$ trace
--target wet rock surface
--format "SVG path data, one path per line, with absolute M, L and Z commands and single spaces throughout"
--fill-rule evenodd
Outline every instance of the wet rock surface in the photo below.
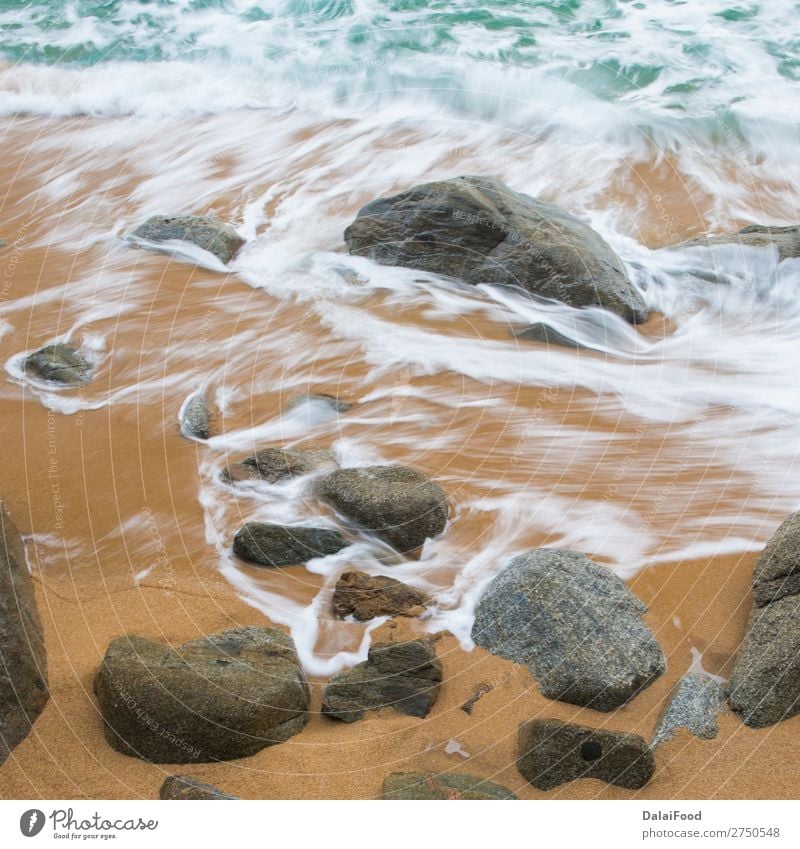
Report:
M 777 250 L 781 261 L 786 259 L 800 256 L 800 226 L 773 227 L 762 225 L 750 225 L 733 234 L 714 236 L 701 236 L 683 242 L 676 246 L 681 248 L 692 247 L 712 247 L 718 245 L 736 244 L 748 247 L 757 247 L 774 246 Z
M 347 722 L 353 722 L 362 718 L 367 710 L 390 708 L 410 716 L 426 717 L 437 700 L 442 679 L 442 667 L 430 640 L 421 639 L 404 642 L 377 644 L 370 648 L 367 661 L 332 677 L 324 690 L 322 712 L 331 717 Z
M 600 306 L 634 323 L 645 321 L 650 313 L 641 296 L 629 280 L 622 262 L 601 236 L 578 218 L 559 208 L 514 191 L 494 177 L 464 176 L 420 185 L 392 197 L 379 198 L 363 207 L 344 235 L 350 252 L 385 265 L 409 267 L 455 278 L 466 283 L 508 285 L 576 307 Z
M 333 453 L 327 450 L 305 450 L 286 448 L 265 448 L 248 457 L 228 465 L 222 474 L 225 481 L 232 482 L 251 480 L 262 480 L 271 484 L 306 475 L 318 470 L 336 467 L 336 462 Z
M 233 552 L 244 560 L 263 566 L 273 568 L 307 563 L 311 559 L 334 554 L 350 544 L 339 532 L 331 529 L 299 526 L 287 526 L 249 521 L 236 534 L 233 541 Z
M 109 744 L 118 752 L 156 763 L 191 763 L 221 761 L 248 756 L 299 733 L 308 720 L 309 688 L 290 638 L 277 629 L 252 627 L 231 629 L 173 648 L 139 636 L 123 636 L 110 643 L 95 679 L 94 687 L 105 723 L 105 735 Z
M 530 551 L 515 558 L 485 589 L 478 602 L 472 636 L 474 641 L 496 655 L 527 666 L 544 696 L 604 711 L 613 710 L 628 701 L 662 674 L 666 667 L 663 653 L 653 634 L 640 617 L 647 609 L 614 573 L 575 551 L 543 548 Z
M 758 559 L 753 572 L 753 593 L 756 606 L 761 607 L 783 597 L 800 594 L 800 510 L 790 515 L 780 526 L 768 542 Z
M 340 618 L 351 616 L 360 621 L 366 621 L 379 616 L 416 616 L 423 612 L 429 600 L 426 594 L 388 576 L 371 576 L 361 572 L 350 571 L 342 574 L 335 586 L 332 602 L 335 615 Z
M 671 739 L 679 729 L 686 729 L 694 736 L 700 739 L 712 739 L 717 736 L 718 731 L 717 716 L 727 709 L 726 695 L 721 685 L 710 676 L 689 672 L 677 684 L 666 707 L 657 724 L 651 743 L 654 747 Z
M 211 216 L 183 215 L 167 216 L 157 215 L 150 218 L 131 232 L 130 237 L 151 242 L 183 241 L 191 243 L 212 254 L 226 264 L 233 258 L 245 242 L 232 227 Z
M 32 725 L 44 708 L 49 696 L 47 682 L 46 653 L 33 585 L 26 561 L 22 540 L 4 505 L 0 502 L 0 766 L 4 763 L 13 749 L 30 733 Z
M 289 410 L 296 409 L 305 405 L 317 405 L 338 414 L 348 412 L 353 406 L 353 404 L 337 396 L 325 393 L 308 393 L 292 400 L 288 406 Z
M 205 396 L 197 393 L 186 401 L 181 410 L 180 417 L 180 426 L 183 434 L 204 440 L 209 439 L 211 435 L 211 416 Z
M 23 368 L 27 373 L 44 380 L 70 385 L 79 385 L 88 381 L 91 376 L 91 365 L 75 348 L 61 343 L 47 346 L 26 357 L 23 363 Z
M 504 786 L 469 774 L 453 773 L 432 774 L 419 772 L 404 773 L 398 772 L 390 775 L 384 780 L 382 798 L 389 800 L 516 800 L 516 796 Z
M 588 350 L 587 348 L 576 341 L 543 323 L 536 323 L 522 329 L 514 331 L 513 336 L 518 339 L 540 342 L 549 346 L 564 347 L 579 350 Z
M 541 790 L 550 790 L 564 783 L 583 778 L 597 779 L 629 789 L 640 789 L 651 779 L 655 770 L 655 760 L 652 752 L 643 738 L 634 734 L 588 728 L 552 719 L 537 720 L 526 722 L 520 727 L 518 741 L 518 768 L 523 777 L 531 784 Z
M 417 470 L 402 466 L 380 466 L 340 469 L 319 479 L 314 486 L 314 495 L 330 505 L 340 514 L 362 528 L 370 531 L 401 553 L 407 553 L 421 546 L 426 540 L 442 533 L 446 525 L 448 514 L 448 507 L 445 494 L 439 485 Z
M 160 788 L 159 798 L 163 800 L 235 800 L 238 798 L 228 794 L 217 788 L 198 779 L 182 775 L 175 775 L 167 777 Z

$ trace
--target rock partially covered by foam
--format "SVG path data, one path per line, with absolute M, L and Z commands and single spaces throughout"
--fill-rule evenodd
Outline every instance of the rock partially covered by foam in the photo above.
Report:
M 154 243 L 181 241 L 191 243 L 212 254 L 225 264 L 230 262 L 245 242 L 232 227 L 211 216 L 183 215 L 166 216 L 157 215 L 150 218 L 131 232 L 130 236 L 134 239 Z
M 70 385 L 79 385 L 88 381 L 91 376 L 91 365 L 80 353 L 77 349 L 61 343 L 46 346 L 26 357 L 23 363 L 23 368 L 27 373 L 44 380 Z

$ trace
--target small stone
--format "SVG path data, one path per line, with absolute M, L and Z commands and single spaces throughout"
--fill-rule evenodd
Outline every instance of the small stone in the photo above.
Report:
M 451 773 L 433 774 L 418 772 L 401 773 L 397 772 L 391 774 L 384 780 L 382 798 L 389 800 L 517 800 L 516 796 L 504 786 L 469 774 Z
M 471 716 L 475 705 L 482 697 L 492 691 L 493 687 L 491 684 L 481 682 L 475 690 L 473 694 L 465 703 L 461 705 L 461 710 Z
M 306 475 L 318 470 L 336 467 L 336 461 L 332 451 L 318 449 L 310 450 L 268 448 L 260 450 L 238 462 L 228 465 L 222 474 L 224 479 L 230 482 L 253 480 L 261 480 L 271 484 Z
M 233 540 L 233 552 L 238 556 L 250 562 L 273 568 L 307 563 L 311 559 L 330 555 L 336 553 L 350 544 L 339 532 L 331 529 L 296 526 L 286 526 L 257 522 L 248 522 L 238 531 Z
M 638 735 L 620 732 L 593 729 L 556 720 L 537 720 L 524 723 L 520 728 L 518 742 L 518 768 L 523 777 L 531 784 L 541 790 L 550 790 L 564 783 L 583 778 L 594 778 L 629 789 L 641 789 L 652 777 L 655 770 L 654 756 L 644 739 Z
M 163 800 L 235 800 L 239 798 L 228 794 L 211 785 L 189 776 L 181 775 L 175 775 L 167 777 L 160 788 L 159 798 Z
M 205 396 L 201 394 L 197 394 L 189 398 L 180 411 L 180 423 L 181 431 L 186 435 L 204 440 L 210 439 L 211 433 L 211 416 Z
M 568 337 L 546 324 L 542 323 L 536 323 L 525 328 L 514 332 L 513 336 L 518 339 L 541 342 L 549 346 L 556 346 L 577 349 L 585 349 L 585 347 L 576 341 Z
M 698 739 L 712 739 L 718 735 L 717 715 L 726 710 L 726 695 L 720 684 L 715 680 L 707 675 L 689 672 L 679 681 L 666 708 L 658 721 L 651 744 L 654 747 L 671 739 L 678 729 L 685 728 Z
M 69 346 L 60 343 L 46 346 L 25 358 L 23 365 L 25 371 L 44 380 L 70 385 L 77 385 L 87 382 L 90 378 L 91 366 L 77 350 Z
M 408 467 L 387 465 L 367 467 L 339 469 L 319 479 L 314 486 L 314 493 L 346 518 L 374 534 L 402 553 L 408 553 L 422 546 L 426 540 L 442 533 L 446 525 L 448 514 L 448 507 L 445 494 L 439 486 L 424 474 Z
M 292 400 L 288 405 L 288 409 L 295 409 L 306 404 L 316 404 L 327 408 L 336 413 L 344 413 L 352 409 L 353 404 L 336 396 L 324 393 L 309 393 Z
M 367 710 L 377 710 L 389 707 L 409 716 L 426 717 L 437 700 L 442 679 L 442 666 L 436 655 L 431 640 L 420 639 L 406 642 L 377 644 L 370 648 L 367 661 L 332 677 L 324 690 L 322 712 L 329 716 L 349 723 L 361 719 Z
M 223 263 L 227 264 L 245 243 L 234 228 L 210 216 L 181 215 L 173 216 L 156 215 L 151 217 L 130 234 L 132 238 L 155 243 L 173 241 L 183 241 L 191 243 L 216 256 Z
M 360 621 L 365 621 L 381 616 L 415 616 L 420 614 L 428 603 L 429 599 L 425 594 L 401 582 L 387 576 L 370 576 L 362 572 L 350 571 L 342 574 L 335 587 L 332 602 L 335 615 L 340 618 L 351 616 Z

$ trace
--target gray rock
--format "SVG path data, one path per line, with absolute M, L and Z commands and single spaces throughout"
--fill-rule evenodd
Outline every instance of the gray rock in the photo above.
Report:
M 757 247 L 772 246 L 776 247 L 781 261 L 786 259 L 800 256 L 800 226 L 773 227 L 761 225 L 749 225 L 735 234 L 716 236 L 702 236 L 685 241 L 673 247 L 681 248 L 692 247 L 712 247 L 717 245 L 738 244 L 747 247 Z
M 744 639 L 741 645 L 728 683 L 730 708 L 750 727 L 757 728 L 767 726 L 800 713 L 800 596 L 794 595 L 780 598 L 760 608 L 756 607 L 752 610 Z
M 707 675 L 689 672 L 679 681 L 666 708 L 658 721 L 651 744 L 654 747 L 671 739 L 679 729 L 687 729 L 691 734 L 700 739 L 714 739 L 718 732 L 717 716 L 726 709 L 726 695 L 720 684 L 715 680 Z
M 390 577 L 384 576 L 372 576 L 356 571 L 348 571 L 341 575 L 335 586 L 332 601 L 334 614 L 341 619 L 352 615 L 356 620 L 365 621 L 381 616 L 415 616 L 421 614 L 430 600 L 424 593 Z
M 621 732 L 593 729 L 551 719 L 547 720 L 531 720 L 520 727 L 518 741 L 518 768 L 523 777 L 531 784 L 541 790 L 550 790 L 564 783 L 581 778 L 594 778 L 629 789 L 640 789 L 650 780 L 655 770 L 654 756 L 644 739 L 638 735 Z
M 226 264 L 233 258 L 245 242 L 232 227 L 210 216 L 181 215 L 171 216 L 155 215 L 133 230 L 130 235 L 134 238 L 156 243 L 170 241 L 184 241 L 194 244 L 214 255 Z
M 353 404 L 338 397 L 324 393 L 309 393 L 292 400 L 288 405 L 288 409 L 292 410 L 307 404 L 319 405 L 328 409 L 336 413 L 344 413 L 352 409 Z
M 422 546 L 426 539 L 443 533 L 447 521 L 448 511 L 446 496 L 440 487 L 421 472 L 402 466 L 375 466 L 371 467 L 340 469 L 319 479 L 314 485 L 314 493 L 349 520 L 370 531 L 403 554 Z
M 350 544 L 337 530 L 296 526 L 286 526 L 257 522 L 251 522 L 245 524 L 236 534 L 233 541 L 233 550 L 236 555 L 248 561 L 267 567 L 276 567 L 303 564 L 314 558 L 334 554 Z
M 527 666 L 544 696 L 604 711 L 613 710 L 628 701 L 665 671 L 665 656 L 650 630 L 640 618 L 647 608 L 610 569 L 597 565 L 582 554 L 573 551 L 542 548 L 518 556 L 487 586 L 478 602 L 472 633 L 473 640 L 494 654 Z
M 600 306 L 635 324 L 646 320 L 650 312 L 638 291 L 629 280 L 623 264 L 608 244 L 590 227 L 566 211 L 513 191 L 494 177 L 464 176 L 458 178 L 420 185 L 395 196 L 377 199 L 362 208 L 344 235 L 350 252 L 386 265 L 407 267 L 449 276 L 470 284 L 511 285 L 541 297 L 557 300 L 575 307 Z
M 0 766 L 4 763 L 13 749 L 28 735 L 34 722 L 44 708 L 48 699 L 46 654 L 42 631 L 31 578 L 27 565 L 22 541 L 18 531 L 0 502 Z
M 105 724 L 105 735 L 109 744 L 120 753 L 157 763 L 185 763 L 221 761 L 250 756 L 299 732 L 308 721 L 309 689 L 291 639 L 278 629 L 253 627 L 232 629 L 185 643 L 177 649 L 139 636 L 124 636 L 111 641 L 93 684 Z
M 160 789 L 159 796 L 161 800 L 235 800 L 239 798 L 228 794 L 211 785 L 189 776 L 181 775 L 174 775 L 166 778 Z
M 195 394 L 182 407 L 180 415 L 180 423 L 181 431 L 186 435 L 205 440 L 211 437 L 211 417 L 205 396 L 201 394 Z
M 370 648 L 367 661 L 332 677 L 324 690 L 322 712 L 329 716 L 349 723 L 361 719 L 367 710 L 376 710 L 389 707 L 410 716 L 426 717 L 437 700 L 442 679 L 442 668 L 430 640 L 421 639 L 406 642 L 377 644 Z
M 419 772 L 410 772 L 406 773 L 396 772 L 388 776 L 383 783 L 382 798 L 388 800 L 517 800 L 516 796 L 504 786 L 469 774 L 455 773 L 432 774 Z
M 333 452 L 326 450 L 310 450 L 267 448 L 259 450 L 255 454 L 227 466 L 222 474 L 224 479 L 232 483 L 249 480 L 262 480 L 271 484 L 306 475 L 318 470 L 337 466 Z
M 585 349 L 585 347 L 576 341 L 562 334 L 553 328 L 543 323 L 536 323 L 520 330 L 514 332 L 513 336 L 518 339 L 541 342 L 549 346 L 554 346 L 570 348 L 578 350 Z
M 91 375 L 91 366 L 75 348 L 59 343 L 52 345 L 46 346 L 25 358 L 23 365 L 25 371 L 41 379 L 71 385 L 77 385 L 87 382 Z
M 782 597 L 800 593 L 800 511 L 790 515 L 775 532 L 760 555 L 753 572 L 753 591 L 755 603 L 759 608 Z

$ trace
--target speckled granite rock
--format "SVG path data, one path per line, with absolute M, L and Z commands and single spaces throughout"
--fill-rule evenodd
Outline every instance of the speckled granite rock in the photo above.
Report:
M 758 559 L 753 572 L 753 593 L 756 606 L 761 607 L 782 597 L 800 594 L 800 510 L 790 515 L 780 526 L 768 542 Z
M 382 798 L 389 800 L 516 800 L 516 796 L 504 786 L 469 774 L 453 773 L 431 774 L 419 772 L 396 772 L 387 777 L 383 784 Z
M 180 412 L 180 429 L 185 435 L 204 440 L 209 439 L 211 435 L 211 417 L 206 398 L 201 392 L 190 397 L 183 406 Z
M 727 709 L 726 696 L 722 686 L 715 680 L 707 675 L 689 672 L 677 684 L 664 711 L 659 719 L 651 743 L 653 747 L 670 740 L 679 729 L 685 728 L 693 735 L 701 739 L 713 739 L 718 733 L 717 716 Z
M 264 448 L 254 454 L 227 466 L 222 475 L 224 480 L 231 482 L 251 480 L 262 480 L 271 484 L 298 477 L 326 468 L 335 468 L 336 462 L 333 453 L 327 450 L 304 450 L 288 448 Z
M 640 618 L 647 608 L 611 570 L 596 564 L 578 552 L 543 548 L 519 555 L 486 587 L 478 602 L 472 636 L 475 642 L 497 655 L 527 666 L 544 696 L 605 711 L 619 707 L 649 685 L 665 671 L 665 660 L 662 650 L 648 627 Z
M 637 789 L 644 786 L 651 778 L 655 770 L 654 756 L 644 739 L 637 735 L 621 732 L 593 729 L 552 719 L 538 720 L 526 722 L 520 727 L 518 741 L 518 769 L 525 779 L 540 790 L 550 790 L 564 783 L 581 778 L 594 778 L 629 789 Z
M 130 233 L 134 240 L 142 240 L 156 243 L 172 241 L 183 241 L 191 243 L 212 254 L 226 264 L 236 255 L 245 242 L 231 226 L 223 223 L 211 216 L 182 215 L 167 216 L 157 215 L 150 218 Z

